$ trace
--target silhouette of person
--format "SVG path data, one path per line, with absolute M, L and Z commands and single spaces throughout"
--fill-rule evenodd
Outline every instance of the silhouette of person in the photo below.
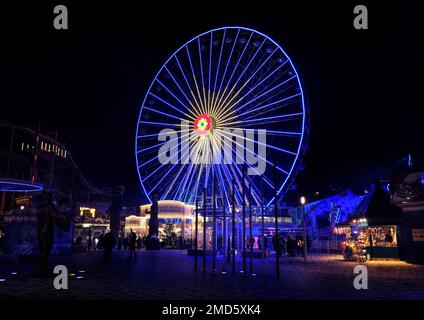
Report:
M 102 241 L 103 243 L 104 252 L 103 257 L 103 262 L 105 263 L 109 263 L 111 259 L 112 251 L 115 245 L 115 240 L 113 234 L 109 228 L 104 236 Z
M 134 233 L 131 227 L 130 230 L 130 231 L 128 244 L 130 252 L 129 257 L 130 262 L 134 256 L 134 260 L 138 259 L 137 258 L 136 251 L 135 252 L 136 246 L 136 241 L 137 237 L 135 233 L 135 231 Z

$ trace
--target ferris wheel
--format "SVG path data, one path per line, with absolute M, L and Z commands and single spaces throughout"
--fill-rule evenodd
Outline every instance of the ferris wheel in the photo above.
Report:
M 157 192 L 160 199 L 176 200 L 191 204 L 206 190 L 208 196 L 212 194 L 212 186 L 215 179 L 216 192 L 220 197 L 222 207 L 231 207 L 231 193 L 233 179 L 236 186 L 235 197 L 237 203 L 241 203 L 241 186 L 244 175 L 246 184 L 250 186 L 253 204 L 260 205 L 263 193 L 266 206 L 274 200 L 274 179 L 276 178 L 278 195 L 282 196 L 287 190 L 295 174 L 303 153 L 306 131 L 307 115 L 302 86 L 298 73 L 289 57 L 277 43 L 264 34 L 252 29 L 241 27 L 222 27 L 201 34 L 187 42 L 174 52 L 158 71 L 147 92 L 140 110 L 137 126 L 135 149 L 137 170 L 142 188 L 149 200 L 153 192 Z

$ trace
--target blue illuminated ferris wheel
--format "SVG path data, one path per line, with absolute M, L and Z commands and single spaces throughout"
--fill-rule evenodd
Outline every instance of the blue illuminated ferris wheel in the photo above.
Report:
M 162 66 L 149 87 L 140 110 L 137 127 L 135 151 L 137 168 L 141 185 L 148 199 L 155 190 L 161 199 L 176 200 L 193 204 L 205 189 L 209 197 L 212 193 L 212 179 L 216 181 L 216 192 L 223 207 L 231 207 L 232 180 L 236 185 L 236 202 L 241 203 L 242 170 L 246 170 L 245 183 L 250 186 L 254 204 L 260 205 L 263 191 L 266 205 L 273 201 L 274 176 L 276 176 L 278 195 L 282 196 L 287 190 L 295 174 L 303 153 L 306 131 L 307 115 L 302 85 L 294 65 L 281 46 L 267 36 L 252 29 L 241 27 L 223 27 L 200 34 L 180 47 Z

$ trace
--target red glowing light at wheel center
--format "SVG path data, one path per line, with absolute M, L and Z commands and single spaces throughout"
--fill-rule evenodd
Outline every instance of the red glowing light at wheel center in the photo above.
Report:
M 194 128 L 198 133 L 202 135 L 208 132 L 212 127 L 212 118 L 207 114 L 205 113 L 198 116 L 194 123 Z

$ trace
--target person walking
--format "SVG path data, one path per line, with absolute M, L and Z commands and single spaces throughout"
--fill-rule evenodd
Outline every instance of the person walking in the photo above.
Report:
M 104 247 L 104 239 L 105 235 L 103 231 L 101 231 L 103 232 L 99 235 L 97 244 L 96 249 L 99 250 L 103 249 Z
M 295 255 L 295 246 L 296 248 L 295 241 L 293 235 L 289 235 L 287 242 L 287 248 L 288 256 L 290 257 L 294 257 Z
M 136 250 L 136 242 L 137 236 L 135 232 L 134 233 L 131 227 L 130 229 L 130 233 L 128 239 L 128 245 L 130 252 L 129 257 L 129 261 L 131 261 L 134 256 L 134 261 L 137 260 Z
M 286 246 L 287 244 L 286 239 L 285 239 L 283 234 L 281 232 L 279 239 L 280 241 L 281 251 L 280 255 L 283 256 L 285 256 L 286 250 Z
M 111 259 L 112 251 L 115 245 L 115 240 L 113 234 L 110 229 L 109 229 L 105 235 L 103 237 L 103 249 L 104 247 L 103 262 L 105 263 L 109 263 Z
M 304 251 L 303 249 L 304 245 L 304 241 L 302 236 L 298 236 L 297 239 L 296 243 L 297 247 L 298 254 L 302 256 L 303 258 L 304 256 Z

